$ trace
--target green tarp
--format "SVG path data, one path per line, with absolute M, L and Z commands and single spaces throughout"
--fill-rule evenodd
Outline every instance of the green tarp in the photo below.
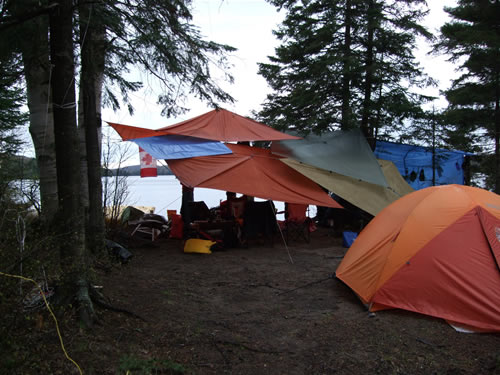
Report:
M 325 133 L 320 136 L 314 135 L 309 135 L 299 140 L 272 141 L 271 151 L 276 154 L 328 171 L 374 184 L 387 187 L 388 184 L 374 154 L 368 144 L 362 133 L 358 130 L 351 131 L 338 131 Z
M 402 177 L 392 162 L 377 159 L 360 131 L 337 131 L 324 134 L 320 136 L 310 135 L 301 140 L 296 140 L 273 142 L 271 148 L 272 152 L 287 157 L 281 161 L 333 193 L 374 216 L 385 207 L 399 198 L 413 190 Z

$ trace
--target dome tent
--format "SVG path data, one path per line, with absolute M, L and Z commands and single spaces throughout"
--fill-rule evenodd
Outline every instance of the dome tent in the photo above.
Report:
M 381 211 L 360 234 L 346 254 L 336 271 L 336 276 L 350 287 L 372 311 L 393 308 L 399 308 L 445 319 L 452 324 L 478 331 L 500 332 L 500 196 L 482 189 L 459 185 L 443 185 L 415 191 L 401 198 Z

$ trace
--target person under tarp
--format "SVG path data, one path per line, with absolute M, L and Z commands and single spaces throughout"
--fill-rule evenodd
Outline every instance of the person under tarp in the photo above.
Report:
M 220 210 L 221 218 L 226 219 L 234 219 L 242 225 L 243 221 L 243 217 L 247 200 L 247 196 L 243 195 L 237 198 L 237 194 L 233 192 L 226 192 L 227 199 L 221 202 L 220 206 Z
M 236 192 L 226 191 L 226 199 L 220 203 L 220 206 L 214 209 L 219 212 L 220 220 L 226 223 L 231 221 L 232 225 L 225 225 L 226 231 L 225 229 L 224 242 L 225 246 L 232 247 L 240 246 L 242 242 L 242 238 L 243 218 L 246 206 L 247 198 L 244 194 L 238 198 Z M 230 231 L 226 230 L 229 226 Z

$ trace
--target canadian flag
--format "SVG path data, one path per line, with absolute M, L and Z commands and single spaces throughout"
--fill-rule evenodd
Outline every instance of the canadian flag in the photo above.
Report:
M 139 146 L 140 160 L 140 174 L 141 178 L 146 177 L 157 177 L 157 160 L 140 147 Z

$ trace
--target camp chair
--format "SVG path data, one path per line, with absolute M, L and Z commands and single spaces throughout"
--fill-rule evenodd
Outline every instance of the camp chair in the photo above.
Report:
M 190 222 L 198 221 L 203 220 L 209 220 L 211 217 L 211 213 L 209 209 L 204 201 L 191 201 L 186 203 L 189 211 L 189 216 Z
M 304 241 L 308 244 L 310 241 L 310 235 L 311 229 L 312 219 L 307 216 L 308 205 L 304 204 L 289 203 L 285 203 L 285 220 L 283 226 L 285 234 L 285 239 L 288 244 L 291 241 Z
M 154 241 L 164 232 L 168 231 L 168 223 L 163 216 L 154 214 L 144 214 L 143 217 L 134 223 L 136 226 L 131 235 L 132 238 L 137 232 L 152 236 L 150 240 Z
M 182 217 L 184 225 L 184 232 L 183 237 L 188 238 L 198 238 L 199 234 L 198 231 L 200 222 L 206 222 L 210 221 L 211 217 L 211 213 L 209 209 L 204 201 L 190 201 L 185 203 L 185 206 Z
M 243 236 L 245 241 L 258 238 L 265 240 L 269 240 L 272 247 L 274 244 L 274 235 L 277 231 L 278 226 L 277 225 L 275 207 L 273 202 L 269 200 L 270 201 L 248 201 L 246 204 L 243 220 Z

